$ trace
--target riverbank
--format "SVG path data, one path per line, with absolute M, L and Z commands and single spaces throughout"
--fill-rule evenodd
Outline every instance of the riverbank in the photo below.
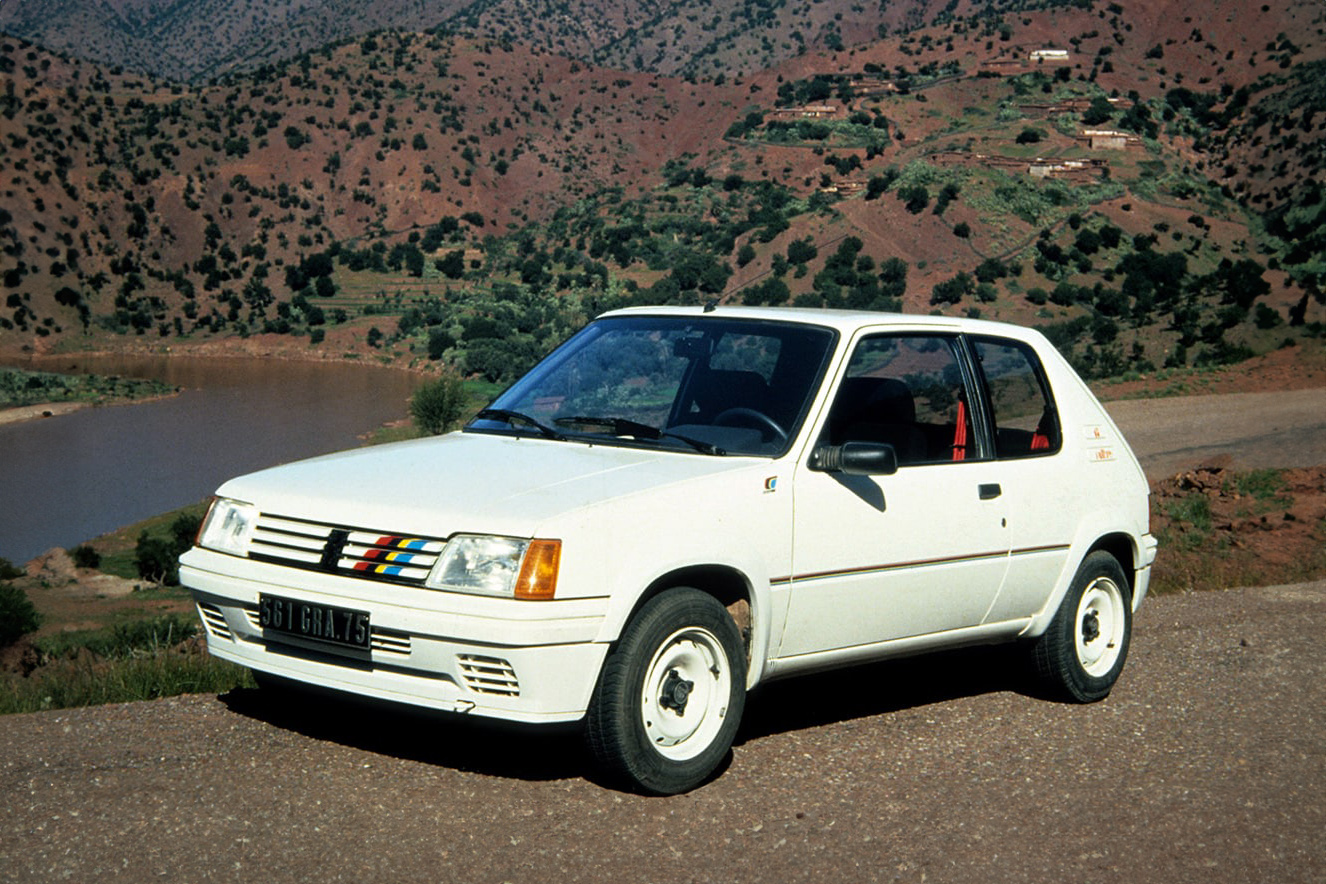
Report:
M 89 406 L 93 403 L 79 402 L 60 402 L 58 403 L 46 403 L 0 409 L 0 425 L 3 425 L 67 414 Z
M 67 414 L 87 407 L 152 402 L 176 395 L 180 389 L 160 381 L 93 374 L 72 374 L 10 366 L 0 368 L 0 425 L 4 425 Z
M 49 402 L 30 405 L 7 407 L 0 406 L 0 426 L 70 414 L 87 408 L 145 404 L 179 396 L 179 389 L 171 391 L 155 395 L 117 398 L 104 400 Z

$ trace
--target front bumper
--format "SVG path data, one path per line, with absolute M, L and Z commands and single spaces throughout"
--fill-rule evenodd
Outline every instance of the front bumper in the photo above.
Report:
M 207 637 L 211 655 L 262 672 L 310 684 L 389 701 L 520 722 L 545 723 L 573 721 L 583 717 L 609 645 L 598 639 L 608 600 L 604 598 L 536 602 L 489 598 L 379 583 L 267 564 L 195 548 L 181 558 L 180 581 L 192 591 Z M 281 634 L 264 633 L 257 616 L 260 593 L 370 612 L 371 642 L 367 650 L 348 648 Z

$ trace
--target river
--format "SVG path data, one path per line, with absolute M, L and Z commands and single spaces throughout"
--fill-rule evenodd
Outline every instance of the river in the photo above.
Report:
M 179 395 L 157 402 L 85 409 L 67 415 L 0 426 L 0 556 L 20 565 L 54 546 L 69 547 L 128 524 L 206 498 L 224 479 L 260 468 L 359 445 L 361 435 L 407 414 L 409 397 L 419 378 L 404 371 L 342 363 L 315 363 L 245 358 L 79 356 L 42 359 L 18 366 L 41 371 L 82 372 L 160 379 L 183 390 Z

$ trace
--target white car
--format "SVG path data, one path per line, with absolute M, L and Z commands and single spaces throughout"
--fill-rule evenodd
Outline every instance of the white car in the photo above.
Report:
M 1043 678 L 1063 697 L 1085 703 L 1106 697 L 1126 661 L 1133 614 L 1146 594 L 1157 543 L 1148 531 L 1148 487 L 1138 463 L 1108 415 L 1057 352 L 1036 331 L 990 322 L 890 314 L 710 306 L 706 308 L 638 308 L 605 314 L 568 340 L 457 433 L 319 457 L 234 479 L 221 486 L 194 548 L 181 559 L 181 579 L 194 593 L 212 654 L 268 676 L 441 710 L 527 723 L 581 722 L 596 759 L 627 787 L 664 795 L 693 788 L 712 774 L 730 750 L 749 690 L 771 679 L 899 655 L 972 644 L 1023 641 Z

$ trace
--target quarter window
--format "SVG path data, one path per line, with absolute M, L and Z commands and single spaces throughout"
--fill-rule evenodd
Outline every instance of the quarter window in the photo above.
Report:
M 1019 342 L 1001 339 L 975 338 L 972 343 L 986 386 L 991 407 L 997 457 L 1010 458 L 1045 455 L 1057 452 L 1061 446 L 1061 436 L 1057 413 L 1050 395 L 1039 360 L 1029 346 Z

